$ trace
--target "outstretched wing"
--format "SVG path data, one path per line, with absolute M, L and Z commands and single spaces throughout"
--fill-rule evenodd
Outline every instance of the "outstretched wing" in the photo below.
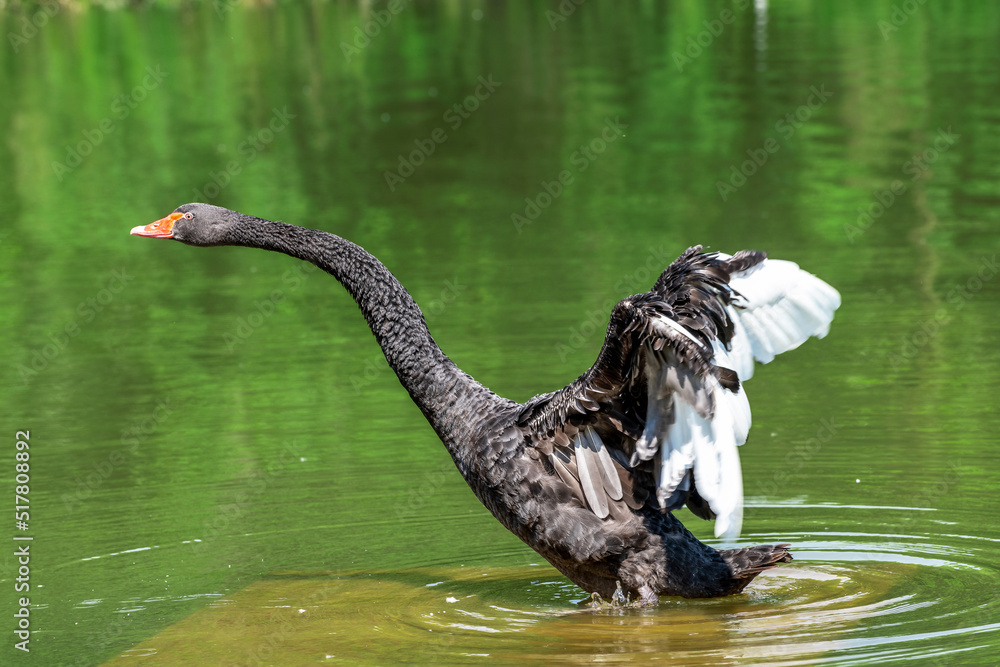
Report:
M 833 288 L 790 262 L 766 259 L 764 253 L 743 251 L 733 256 L 701 253 L 701 247 L 692 247 L 667 268 L 649 293 L 626 298 L 614 308 L 603 348 L 593 368 L 563 390 L 527 402 L 518 421 L 530 444 L 549 459 L 553 471 L 568 485 L 576 501 L 602 518 L 648 503 L 666 512 L 687 504 L 699 517 L 716 519 L 716 536 L 737 537 L 742 523 L 742 479 L 737 448 L 746 441 L 751 422 L 749 406 L 740 383 L 752 376 L 754 360 L 765 364 L 777 354 L 795 348 L 811 336 L 824 337 L 841 298 Z

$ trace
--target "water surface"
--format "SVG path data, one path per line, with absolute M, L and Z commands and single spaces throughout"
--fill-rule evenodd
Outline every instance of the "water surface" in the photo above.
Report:
M 384 5 L 332 3 L 60 11 L 26 41 L 0 50 L 0 120 L 9 131 L 0 146 L 0 314 L 3 421 L 10 453 L 17 429 L 31 430 L 32 654 L 46 664 L 156 664 L 469 663 L 678 661 L 687 664 L 994 664 L 998 646 L 996 521 L 998 353 L 995 346 L 1000 208 L 1000 9 L 986 3 L 929 4 L 895 19 L 892 2 L 615 3 L 592 0 L 565 17 L 552 2 L 409 4 L 366 42 L 356 37 Z M 565 385 L 594 362 L 612 304 L 649 287 L 662 267 L 691 243 L 729 251 L 751 246 L 800 263 L 840 289 L 844 302 L 830 334 L 761 368 L 748 386 L 755 426 L 742 453 L 748 508 L 741 542 L 791 542 L 797 561 L 761 577 L 740 597 L 705 601 L 663 600 L 656 609 L 594 612 L 580 605 L 586 597 L 495 521 L 476 500 L 383 360 L 354 303 L 334 280 L 287 257 L 238 248 L 199 249 L 127 236 L 128 231 L 195 199 L 342 234 L 380 257 L 421 303 L 437 342 L 467 371 L 499 393 L 518 400 Z M 3 615 L 14 613 L 15 558 L 2 559 Z M 0 14 L 0 32 L 20 34 L 23 14 Z M 712 527 L 683 511 L 682 519 L 704 540 Z

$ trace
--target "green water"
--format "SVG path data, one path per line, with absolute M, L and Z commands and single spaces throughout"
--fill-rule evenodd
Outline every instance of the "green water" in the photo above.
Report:
M 18 10 L 0 12 L 0 286 L 0 479 L 13 514 L 16 431 L 30 430 L 30 530 L 5 529 L 7 536 L 30 536 L 30 657 L 14 649 L 18 542 L 9 542 L 0 563 L 0 629 L 4 664 L 89 665 L 115 659 L 123 664 L 507 663 L 675 660 L 684 664 L 993 664 L 1000 644 L 997 415 L 1000 216 L 1000 7 L 986 2 L 589 2 L 562 16 L 556 2 L 408 4 L 288 3 L 253 10 L 234 3 L 107 11 L 62 9 L 30 31 Z M 741 542 L 790 541 L 797 561 L 763 576 L 741 597 L 708 601 L 663 600 L 655 610 L 580 613 L 582 594 L 497 523 L 473 496 L 383 360 L 354 303 L 334 280 L 287 257 L 238 248 L 201 249 L 128 236 L 128 230 L 199 198 L 256 215 L 334 231 L 382 258 L 421 304 L 437 341 L 464 369 L 499 393 L 518 400 L 565 385 L 594 361 L 613 302 L 649 288 L 661 268 L 691 243 L 726 251 L 752 246 L 800 263 L 840 289 L 844 301 L 830 334 L 761 368 L 748 386 L 755 424 L 742 455 L 748 508 Z M 712 528 L 684 511 L 682 518 L 706 541 Z

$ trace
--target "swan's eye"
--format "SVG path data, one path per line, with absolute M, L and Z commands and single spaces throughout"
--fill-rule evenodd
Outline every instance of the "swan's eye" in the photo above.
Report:
M 194 214 L 191 212 L 186 212 L 182 215 L 184 219 L 190 220 L 194 218 Z

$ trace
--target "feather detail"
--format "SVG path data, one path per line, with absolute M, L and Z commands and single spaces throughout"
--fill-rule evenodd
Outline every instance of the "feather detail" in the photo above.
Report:
M 797 348 L 811 336 L 822 338 L 827 334 L 835 311 L 841 304 L 839 293 L 825 282 L 788 261 L 767 259 L 745 271 L 734 273 L 728 282 L 736 295 L 727 310 L 734 323 L 734 335 L 730 346 L 731 358 L 735 360 L 734 368 L 742 380 L 748 380 L 753 374 L 753 360 L 767 364 L 777 354 Z
M 704 346 L 688 329 L 678 322 L 668 317 L 662 315 L 654 318 L 654 326 L 659 325 L 680 333 L 685 337 L 700 347 Z
M 582 434 L 589 439 L 591 449 L 595 452 L 603 488 L 607 496 L 613 500 L 622 500 L 623 496 L 622 487 L 612 459 L 600 437 L 593 428 L 587 430 Z
M 662 511 L 672 511 L 686 504 L 700 517 L 715 520 L 715 535 L 734 539 L 740 532 L 743 513 L 743 489 L 738 447 L 747 441 L 752 419 L 743 383 L 753 375 L 755 362 L 767 363 L 780 353 L 797 347 L 811 336 L 825 336 L 841 297 L 832 287 L 790 262 L 769 259 L 758 251 L 740 251 L 733 256 L 703 252 L 696 246 L 689 249 L 663 272 L 650 292 L 629 297 L 615 305 L 601 354 L 592 368 L 564 390 L 531 400 L 519 415 L 518 426 L 544 433 L 551 443 L 534 445 L 549 456 L 555 473 L 577 499 L 600 519 L 618 518 L 626 507 L 636 510 L 653 500 Z
M 836 290 L 791 262 L 764 259 L 761 253 L 738 253 L 736 257 L 717 256 L 738 270 L 729 278 L 730 293 L 721 286 L 714 300 L 701 289 L 690 289 L 686 308 L 696 308 L 694 314 L 672 317 L 663 313 L 653 318 L 653 331 L 675 346 L 651 345 L 646 356 L 647 400 L 645 429 L 636 444 L 633 462 L 655 459 L 658 504 L 662 510 L 673 510 L 690 497 L 700 514 L 716 516 L 715 536 L 735 539 L 740 533 L 743 511 L 742 476 L 737 447 L 746 442 L 751 424 L 750 408 L 740 382 L 752 377 L 754 361 L 766 363 L 782 352 L 796 348 L 811 336 L 825 335 L 840 300 Z M 684 340 L 701 344 L 697 336 L 707 334 L 712 353 L 710 365 L 701 364 L 697 355 L 686 354 L 673 332 L 681 333 Z M 677 298 L 673 302 L 678 309 L 683 302 Z
M 554 469 L 563 482 L 568 486 L 572 495 L 580 499 L 584 499 L 584 493 L 577 476 L 577 468 L 568 455 L 558 449 L 555 450 L 551 459 Z
M 588 504 L 593 512 L 600 518 L 606 518 L 609 513 L 607 498 L 599 470 L 600 465 L 596 454 L 585 440 L 586 431 L 575 436 L 573 443 L 580 484 Z

